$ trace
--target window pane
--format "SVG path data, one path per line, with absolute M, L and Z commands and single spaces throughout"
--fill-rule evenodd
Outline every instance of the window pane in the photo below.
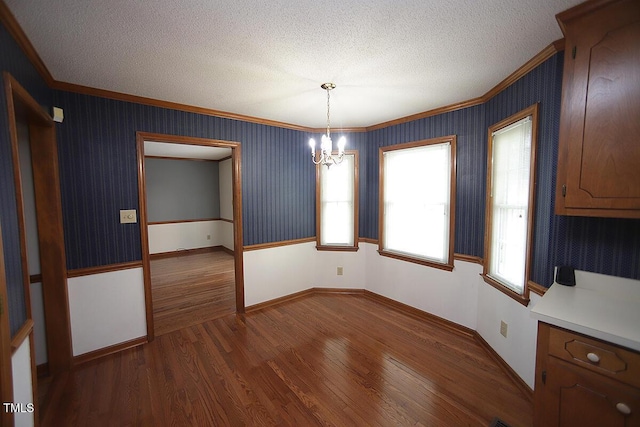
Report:
M 351 154 L 346 154 L 342 163 L 330 167 L 322 166 L 320 170 L 321 206 L 320 222 L 321 228 L 320 245 L 337 245 L 354 246 L 354 191 L 355 169 L 355 156 Z
M 384 153 L 384 249 L 446 263 L 449 251 L 449 204 L 451 165 L 451 147 L 449 142 L 406 149 L 388 151 Z
M 531 137 L 532 124 L 530 116 L 493 134 L 493 160 L 492 191 L 493 195 L 492 212 L 492 229 L 490 253 L 491 262 L 489 274 L 520 294 L 524 289 L 528 220 L 528 208 L 530 183 Z

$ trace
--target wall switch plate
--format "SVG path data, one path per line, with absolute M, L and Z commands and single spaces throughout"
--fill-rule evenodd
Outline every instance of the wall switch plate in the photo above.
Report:
M 337 275 L 343 275 L 343 267 L 337 267 Z
M 125 223 L 136 223 L 137 221 L 137 214 L 135 209 L 131 210 L 120 210 L 120 223 L 124 224 Z
M 500 330 L 500 334 L 506 338 L 507 337 L 508 325 L 508 324 L 503 321 L 501 321 Z

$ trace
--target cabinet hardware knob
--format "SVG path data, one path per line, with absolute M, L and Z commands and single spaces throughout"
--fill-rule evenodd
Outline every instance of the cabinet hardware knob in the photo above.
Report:
M 625 415 L 630 415 L 631 413 L 631 408 L 627 405 L 624 403 L 621 402 L 616 404 L 616 409 L 621 413 Z
M 590 353 L 587 354 L 587 359 L 593 363 L 599 363 L 600 361 L 600 357 L 595 353 L 590 352 Z

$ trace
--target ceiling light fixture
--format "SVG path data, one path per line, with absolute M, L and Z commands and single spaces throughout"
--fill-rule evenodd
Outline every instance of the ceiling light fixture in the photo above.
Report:
M 338 146 L 338 152 L 336 156 L 333 155 L 333 147 L 330 132 L 330 91 L 337 86 L 333 83 L 325 83 L 320 86 L 327 92 L 327 125 L 326 134 L 322 135 L 319 156 L 316 156 L 315 142 L 314 138 L 310 138 L 309 145 L 311 149 L 312 159 L 313 163 L 317 165 L 320 164 L 325 165 L 329 168 L 333 164 L 338 164 L 342 162 L 344 157 L 344 149 L 346 144 L 346 140 L 345 136 L 340 137 L 337 144 Z

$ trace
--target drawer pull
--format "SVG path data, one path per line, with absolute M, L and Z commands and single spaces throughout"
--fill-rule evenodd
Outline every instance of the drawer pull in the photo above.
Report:
M 630 415 L 631 413 L 631 408 L 624 403 L 621 402 L 616 404 L 616 409 L 621 413 L 625 415 Z
M 587 354 L 587 359 L 593 363 L 599 363 L 600 361 L 600 357 L 595 353 L 590 352 L 590 353 Z

